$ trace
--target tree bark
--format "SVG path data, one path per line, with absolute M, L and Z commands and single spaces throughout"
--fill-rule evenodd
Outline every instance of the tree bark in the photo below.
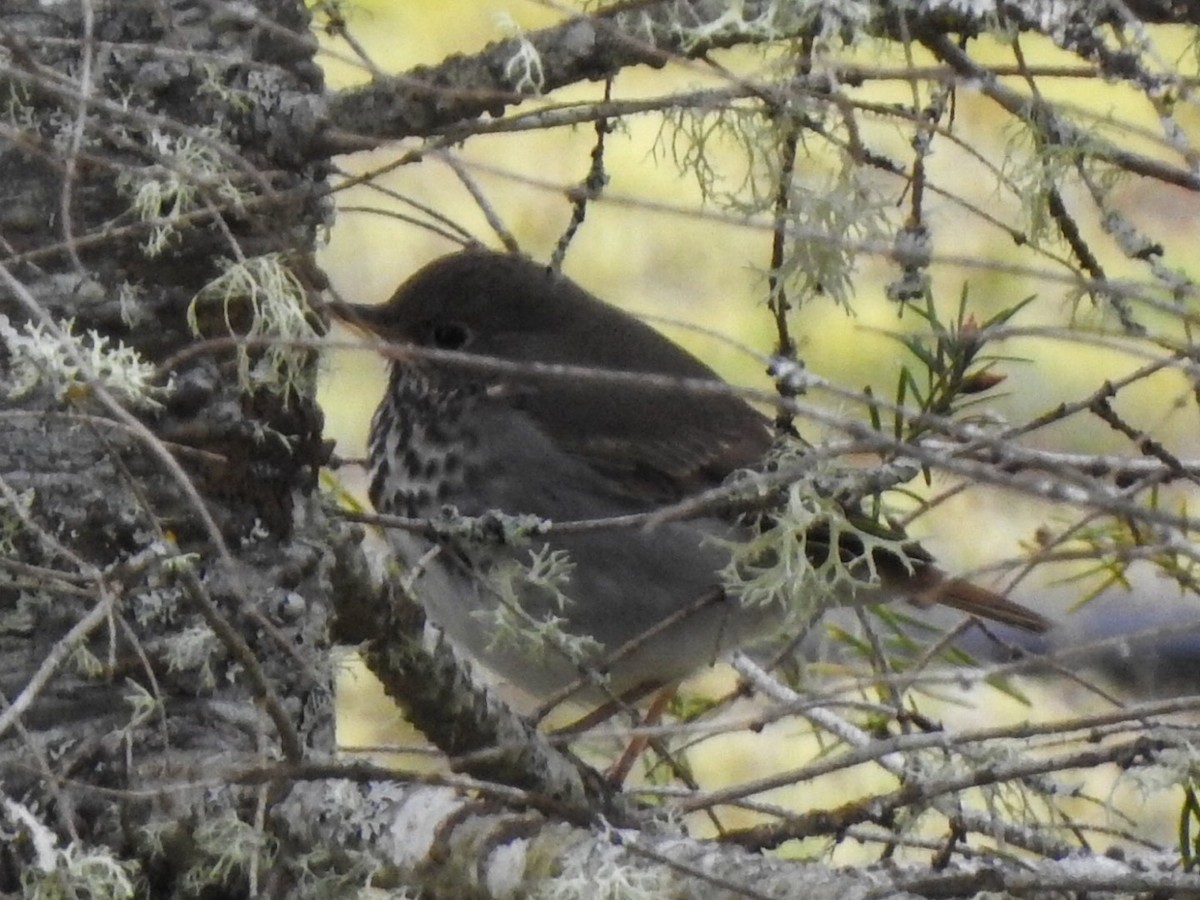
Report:
M 325 95 L 308 16 L 300 0 L 96 0 L 74 3 L 5 0 L 0 22 L 0 336 L 0 894 L 46 890 L 161 896 L 337 895 L 368 886 L 420 885 L 432 896 L 525 896 L 554 887 L 560 895 L 898 897 L 1082 888 L 1200 894 L 1200 877 L 1169 871 L 1176 859 L 1149 857 L 1130 864 L 1091 855 L 1092 870 L 1046 862 L 1034 873 L 996 861 L 970 869 L 888 866 L 848 873 L 689 839 L 679 825 L 619 793 L 489 699 L 433 683 L 415 718 L 438 740 L 458 775 L 419 776 L 339 763 L 334 755 L 332 630 L 355 636 L 400 703 L 421 703 L 412 679 L 462 677 L 461 668 L 423 647 L 419 614 L 370 574 L 358 527 L 347 525 L 318 491 L 318 469 L 330 459 L 314 390 L 322 279 L 310 257 L 333 212 L 326 185 L 332 154 L 412 135 L 438 135 L 448 144 L 536 92 L 765 38 L 736 28 L 714 28 L 703 41 L 675 26 L 681 16 L 697 28 L 717 21 L 725 6 L 708 2 L 635 2 L 528 36 L 543 65 L 537 78 L 512 69 L 518 38 L 338 95 Z M 989 25 L 1041 30 L 1084 22 L 1087 4 L 1005 3 L 974 19 L 951 2 L 927 4 L 903 21 L 890 4 L 865 19 L 870 34 L 921 39 L 969 79 L 978 75 L 941 36 L 975 34 Z M 800 40 L 855 25 L 831 3 L 823 19 L 806 13 L 777 23 L 771 39 Z M 1145 21 L 1196 22 L 1193 3 L 1124 3 Z M 893 812 L 855 806 L 844 823 L 893 825 Z M 809 5 L 743 3 L 742 20 Z M 1087 55 L 1088 28 L 1063 31 Z M 1162 748 L 1137 744 L 1126 763 Z M 1122 60 L 1101 57 L 1096 65 L 1110 73 Z

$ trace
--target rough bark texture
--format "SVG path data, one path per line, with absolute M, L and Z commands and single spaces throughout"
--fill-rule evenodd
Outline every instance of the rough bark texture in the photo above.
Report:
M 327 453 L 312 389 L 312 335 L 321 327 L 307 297 L 322 285 L 307 259 L 331 212 L 324 185 L 329 152 L 411 135 L 464 136 L 477 116 L 502 113 L 529 93 L 762 38 L 719 28 L 702 41 L 671 22 L 708 23 L 728 6 L 711 0 L 639 2 L 528 36 L 544 65 L 539 85 L 510 67 L 517 45 L 513 40 L 326 99 L 304 5 L 296 0 L 93 0 L 79 3 L 7 0 L 0 5 L 0 633 L 0 892 L 150 896 L 345 895 L 367 883 L 384 888 L 421 881 L 431 896 L 632 893 L 654 896 L 926 896 L 1075 887 L 1198 893 L 1200 878 L 1170 871 L 1177 859 L 1153 857 L 1094 875 L 1047 862 L 1033 875 L 1008 865 L 841 874 L 682 838 L 676 823 L 655 821 L 573 768 L 519 746 L 507 758 L 455 759 L 457 770 L 503 784 L 444 778 L 479 801 L 442 789 L 399 788 L 380 771 L 333 765 L 329 623 L 334 609 L 364 611 L 368 620 L 342 632 L 371 636 L 368 654 L 402 702 L 415 702 L 410 679 L 455 666 L 415 666 L 389 641 L 408 608 L 379 605 L 355 531 L 328 514 L 314 488 Z M 1085 4 L 1011 3 L 994 10 L 1008 28 L 1039 30 L 1054 13 L 1061 44 L 1115 76 L 1129 60 L 1096 42 Z M 450 704 L 441 685 L 429 684 L 427 717 L 463 757 L 493 743 L 517 744 L 521 723 L 479 722 L 492 706 L 472 696 Z M 909 19 L 873 15 L 866 27 L 926 43 L 967 79 L 978 74 L 944 37 L 982 29 L 952 2 L 913 4 Z M 115 373 L 118 342 L 158 367 L 151 390 Z M 1123 3 L 1145 22 L 1195 20 L 1192 2 Z M 895 824 L 895 812 L 864 804 L 842 823 Z M 291 341 L 293 374 L 284 379 L 267 352 Z M 747 1 L 742 16 L 808 7 Z M 292 326 L 262 326 L 281 296 Z M 806 37 L 822 22 L 797 16 L 787 36 Z M 596 815 L 603 799 L 610 821 L 642 829 L 617 832 Z M 1118 159 L 1135 172 L 1153 163 L 1126 154 Z M 250 336 L 240 362 L 229 336 Z M 1172 182 L 1196 186 L 1189 171 Z
M 0 570 L 0 766 L 6 839 L 0 848 L 0 892 L 31 890 L 42 878 L 65 877 L 66 861 L 49 850 L 51 839 L 78 854 L 113 853 L 146 885 L 171 893 L 185 878 L 236 883 L 249 859 L 227 837 L 250 827 L 266 793 L 222 785 L 227 771 L 332 747 L 326 627 L 336 535 L 312 495 L 323 454 L 321 416 L 309 391 L 245 393 L 227 347 L 174 361 L 157 381 L 172 385 L 134 418 L 117 410 L 121 389 L 79 376 L 68 386 L 45 365 L 43 381 L 0 400 L 0 498 L 5 564 Z M 306 16 L 293 0 L 239 7 L 177 2 L 38 3 L 13 0 L 0 9 L 0 90 L 8 100 L 0 141 L 3 200 L 0 204 L 0 312 L 11 336 L 40 323 L 45 347 L 55 323 L 123 343 L 159 365 L 195 341 L 186 313 L 194 297 L 234 258 L 302 258 L 329 211 L 323 193 L 324 162 L 304 158 L 322 84 Z M 227 316 L 237 329 L 254 314 L 246 295 L 197 306 L 200 326 L 218 336 Z M 190 196 L 166 199 L 149 222 L 130 210 L 138 185 L 175 180 L 188 186 Z M 160 253 L 145 248 L 167 216 L 175 220 Z M 59 359 L 75 367 L 97 341 L 86 339 Z M 0 355 L 0 374 L 13 386 L 16 350 Z M 208 823 L 210 815 L 226 825 L 220 840 Z M 270 843 L 269 821 L 258 839 Z
M 589 16 L 579 15 L 549 28 L 494 43 L 471 55 L 453 55 L 434 66 L 420 66 L 399 76 L 382 78 L 330 98 L 328 139 L 343 150 L 373 147 L 379 138 L 442 134 L 461 139 L 463 125 L 485 115 L 497 116 L 524 99 L 582 81 L 603 79 L 625 68 L 640 65 L 661 66 L 673 58 L 698 58 L 723 47 L 782 39 L 806 40 L 821 32 L 859 33 L 901 41 L 949 35 L 974 36 L 984 32 L 987 21 L 1034 32 L 1062 31 L 1068 44 L 1093 42 L 1095 21 L 1123 22 L 1118 8 L 1092 9 L 1086 4 L 1045 5 L 1017 0 L 996 3 L 993 11 L 984 3 L 964 12 L 960 4 L 940 0 L 897 7 L 881 4 L 863 21 L 849 18 L 836 4 L 780 4 L 772 0 L 750 0 L 737 4 L 739 14 L 729 17 L 725 0 L 634 0 L 609 5 Z M 1194 24 L 1200 16 L 1196 3 L 1150 2 L 1124 5 L 1144 24 Z M 536 74 L 517 64 L 523 42 L 533 48 L 540 67 Z M 744 26 L 761 22 L 761 32 Z

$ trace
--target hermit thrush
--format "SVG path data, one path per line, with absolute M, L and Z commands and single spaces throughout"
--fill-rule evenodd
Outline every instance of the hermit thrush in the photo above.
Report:
M 733 472 L 760 465 L 773 440 L 767 419 L 739 397 L 628 377 L 609 381 L 552 371 L 555 364 L 720 384 L 718 376 L 696 358 L 629 314 L 607 305 L 568 279 L 524 258 L 473 249 L 440 258 L 411 277 L 381 306 L 334 305 L 336 315 L 396 346 L 385 396 L 373 419 L 369 444 L 370 498 L 378 511 L 412 517 L 438 516 L 452 508 L 460 516 L 528 515 L 559 523 L 652 512 L 721 485 Z M 431 619 L 468 653 L 519 686 L 538 694 L 552 694 L 593 665 L 602 670 L 608 691 L 619 694 L 671 682 L 710 662 L 720 654 L 779 628 L 787 616 L 779 605 L 744 607 L 725 590 L 718 574 L 731 560 L 731 543 L 750 536 L 753 526 L 737 516 L 708 511 L 690 518 L 621 528 L 537 533 L 526 543 L 510 538 L 468 540 L 417 532 L 393 532 L 393 542 L 408 565 L 420 564 L 416 586 Z M 908 595 L 1037 632 L 1048 627 L 1042 616 L 981 588 L 943 575 L 921 549 L 910 542 L 899 557 L 874 552 L 876 584 L 859 589 L 855 602 L 880 602 Z M 560 629 L 541 647 L 500 634 L 496 611 L 507 604 L 531 623 L 557 622 Z M 501 361 L 495 365 L 405 353 L 400 345 L 468 353 Z M 542 578 L 549 561 L 558 578 Z M 613 650 L 634 648 L 614 661 Z M 512 576 L 517 562 L 528 577 Z M 555 641 L 568 634 L 586 641 Z

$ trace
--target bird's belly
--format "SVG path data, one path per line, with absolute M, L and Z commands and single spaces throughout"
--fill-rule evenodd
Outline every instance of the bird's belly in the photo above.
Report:
M 707 538 L 708 531 L 697 523 L 674 523 L 647 531 L 616 530 L 564 537 L 550 546 L 567 552 L 573 568 L 559 587 L 566 600 L 561 606 L 553 593 L 532 585 L 496 583 L 516 559 L 523 563 L 545 548 L 539 543 L 523 548 L 494 548 L 489 552 L 471 552 L 471 560 L 447 546 L 427 563 L 414 586 L 431 619 L 466 654 L 524 690 L 544 697 L 594 671 L 595 686 L 579 695 L 589 701 L 675 680 L 718 660 L 725 652 L 768 634 L 783 623 L 782 609 L 745 610 L 721 590 L 717 572 L 728 560 L 727 550 Z M 505 604 L 516 604 L 533 624 L 556 616 L 562 633 L 546 635 L 531 623 L 523 635 L 513 633 L 518 616 L 500 611 Z M 393 543 L 409 563 L 425 556 L 432 545 L 418 535 L 402 534 Z M 634 646 L 617 660 L 610 655 L 633 642 Z

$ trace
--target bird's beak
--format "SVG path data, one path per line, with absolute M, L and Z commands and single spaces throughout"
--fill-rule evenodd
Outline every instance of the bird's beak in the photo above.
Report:
M 361 333 L 382 336 L 383 330 L 380 313 L 380 306 L 347 303 L 338 301 L 332 301 L 325 304 L 326 310 L 336 319 Z

